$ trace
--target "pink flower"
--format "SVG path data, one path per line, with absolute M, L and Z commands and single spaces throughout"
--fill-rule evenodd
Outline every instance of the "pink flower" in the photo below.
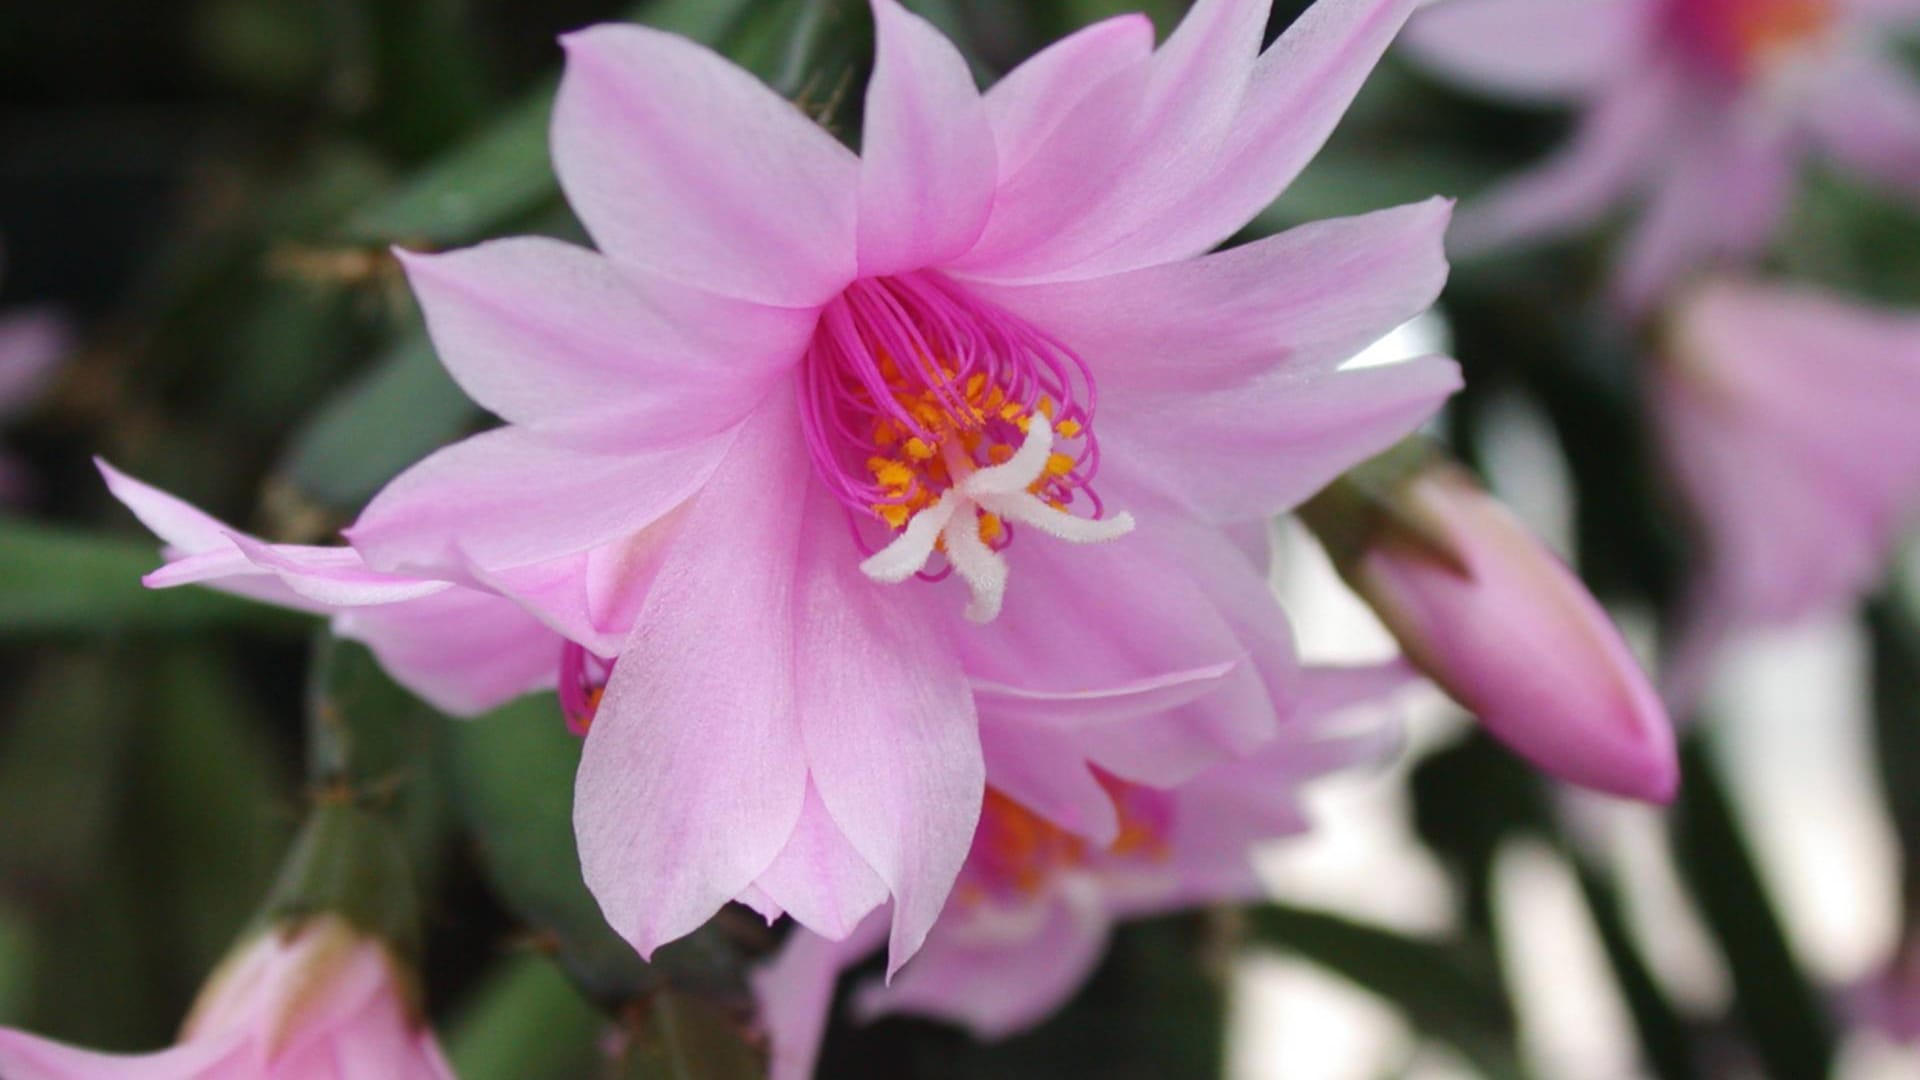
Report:
M 0 318 L 0 423 L 11 419 L 33 404 L 71 348 L 71 329 L 63 317 L 45 309 L 29 309 L 12 312 Z M 15 501 L 31 490 L 32 482 L 25 468 L 10 455 L 0 454 L 0 501 Z
M 1703 550 L 1663 687 L 1677 709 L 1693 704 L 1724 642 L 1745 630 L 1780 625 L 1851 603 L 1873 587 L 1884 571 L 1891 545 L 1920 501 L 1920 327 L 1920 315 L 1871 309 L 1814 290 L 1719 278 L 1688 292 L 1674 311 L 1651 377 L 1654 411 L 1668 464 L 1692 512 Z
M 1210 770 L 1184 786 L 1166 791 L 1099 774 L 1100 790 L 1121 824 L 1113 838 L 1093 843 L 992 786 L 957 887 L 923 949 L 890 983 L 863 986 L 854 1006 L 862 1020 L 900 1012 L 959 1023 L 983 1041 L 1004 1038 L 1036 1025 L 1066 1002 L 1098 965 L 1114 923 L 1207 904 L 1256 901 L 1266 894 L 1248 856 L 1254 844 L 1307 829 L 1298 791 L 1308 780 L 1335 769 L 1385 757 L 1399 744 L 1397 724 L 1342 731 L 1331 722 L 1342 710 L 1404 686 L 1411 673 L 1394 664 L 1380 668 L 1324 669 L 1303 673 L 1303 700 L 1294 722 L 1251 757 Z M 838 974 L 862 959 L 885 940 L 885 922 L 876 914 L 842 942 L 799 931 L 752 981 L 772 1044 L 773 1080 L 802 1080 L 812 1074 Z
M 689 41 L 636 26 L 603 26 L 572 35 L 552 132 L 557 172 L 600 252 L 529 238 L 404 260 L 444 363 L 470 394 L 509 423 L 436 454 L 388 486 L 347 535 L 374 570 L 477 585 L 520 600 L 612 669 L 583 751 L 575 814 L 585 875 L 614 928 L 648 955 L 737 897 L 838 934 L 890 899 L 894 963 L 912 955 L 943 905 L 968 850 L 985 784 L 976 684 L 1038 699 L 1109 698 L 1227 666 L 1214 691 L 1176 711 L 1181 739 L 1134 755 L 1173 778 L 1266 740 L 1296 693 L 1285 619 L 1223 528 L 1278 513 L 1421 422 L 1459 382 L 1445 358 L 1344 373 L 1340 361 L 1430 303 L 1445 277 L 1443 201 L 1317 225 L 1208 256 L 1280 191 L 1316 151 L 1416 0 L 1322 0 L 1262 55 L 1266 0 L 1204 0 L 1158 50 L 1144 17 L 1115 18 L 1059 42 L 981 95 L 954 46 L 891 0 L 876 0 L 877 54 L 858 157 L 746 73 Z
M 1839 1010 L 1852 1024 L 1877 1031 L 1889 1040 L 1906 1044 L 1920 1044 L 1920 947 L 1910 941 L 1902 943 L 1886 966 L 1870 977 L 1843 988 L 1838 996 Z
M 445 582 L 372 572 L 351 548 L 267 544 L 98 461 L 111 492 L 166 544 L 167 564 L 143 579 L 152 588 L 202 584 L 282 607 L 330 615 L 336 635 L 365 643 L 392 677 L 435 706 L 454 715 L 476 715 L 532 690 L 553 686 L 563 666 L 563 639 L 512 602 L 490 593 Z
M 209 980 L 185 1025 L 178 1045 L 152 1054 L 127 1056 L 84 1051 L 10 1029 L 0 1029 L 0 1075 L 10 1080 L 348 1080 L 375 1076 L 395 1080 L 452 1080 L 453 1075 L 432 1034 L 416 1010 L 386 949 L 333 916 L 266 932 L 236 952 Z
M 1920 7 L 1909 0 L 1451 0 L 1417 20 L 1407 36 L 1416 58 L 1468 87 L 1518 101 L 1574 104 L 1583 114 L 1569 146 L 1538 168 L 1506 183 L 1463 212 L 1454 239 L 1465 251 L 1590 228 L 1618 203 L 1644 200 L 1644 208 L 1626 243 L 1616 284 L 1619 299 L 1632 310 L 1645 309 L 1685 275 L 1717 260 L 1744 260 L 1763 249 L 1788 207 L 1800 165 L 1812 152 L 1893 191 L 1920 199 L 1920 90 L 1893 49 L 1892 32 L 1920 28 Z
M 1435 462 L 1400 480 L 1379 518 L 1351 544 L 1309 513 L 1346 579 L 1380 616 L 1415 664 L 1477 717 L 1490 733 L 1544 771 L 1567 781 L 1609 793 L 1657 802 L 1670 801 L 1678 781 L 1675 740 L 1666 709 L 1617 629 L 1579 579 L 1500 504 L 1457 467 Z

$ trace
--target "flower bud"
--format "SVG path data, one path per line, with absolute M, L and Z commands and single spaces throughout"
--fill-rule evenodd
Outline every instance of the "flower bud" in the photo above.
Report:
M 1383 620 L 1413 662 L 1481 721 L 1491 734 L 1542 770 L 1565 781 L 1617 795 L 1664 803 L 1673 796 L 1678 777 L 1673 731 L 1663 704 L 1617 630 L 1576 576 L 1462 470 L 1429 454 L 1402 450 L 1387 454 L 1317 497 L 1301 514 L 1328 547 L 1343 576 Z
M 274 926 L 241 943 L 209 980 L 173 1048 L 138 1056 L 103 1054 L 69 1047 L 14 1030 L 0 1029 L 0 1075 L 15 1080 L 130 1080 L 136 1077 L 325 1077 L 378 1076 L 404 1080 L 451 1080 L 453 1073 L 417 1010 L 400 968 L 383 942 L 361 933 L 339 916 L 328 915 Z

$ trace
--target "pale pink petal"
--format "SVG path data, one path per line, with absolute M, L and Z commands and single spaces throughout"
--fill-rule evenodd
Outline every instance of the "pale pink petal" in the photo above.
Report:
M 889 275 L 937 264 L 966 251 L 979 236 L 993 202 L 997 176 L 994 140 L 984 104 L 967 65 L 955 47 L 922 18 L 906 11 L 894 0 L 873 0 L 877 58 L 867 94 L 863 125 L 858 227 L 859 269 L 863 276 Z
M 1744 261 L 1761 251 L 1788 208 L 1798 163 L 1788 132 L 1721 120 L 1693 126 L 1657 181 L 1653 198 L 1628 236 L 1612 289 L 1615 301 L 1626 313 L 1639 314 L 1649 310 L 1689 275 L 1720 261 Z
M 552 122 L 553 157 L 569 202 L 604 252 L 716 292 L 776 305 L 806 307 L 823 304 L 853 279 L 859 163 L 833 136 L 743 70 L 688 39 L 639 26 L 606 24 L 565 37 L 568 60 Z
M 945 930 L 928 944 L 920 957 L 885 986 L 870 982 L 856 991 L 855 1010 L 862 1019 L 906 1013 L 943 1020 L 962 1026 L 980 1040 L 999 1040 L 1036 1025 L 1068 1000 L 1093 973 L 1105 950 L 1111 923 L 1106 914 L 1090 904 L 1059 902 L 1051 904 L 1047 919 L 1029 935 L 1013 939 L 971 938 Z
M 1433 304 L 1448 276 L 1443 241 L 1452 204 L 1438 199 L 1355 217 L 1318 222 L 1205 257 L 1095 280 L 1019 287 L 972 284 L 982 296 L 1045 329 L 1084 357 L 1098 372 L 1104 417 L 1170 390 L 1200 390 L 1237 385 L 1279 369 L 1304 372 L 1332 368 Z
M 1583 97 L 1619 77 L 1622 71 L 1629 69 L 1645 39 L 1657 6 L 1644 0 L 1444 0 L 1410 21 L 1405 37 L 1406 52 L 1434 72 L 1471 89 L 1525 101 L 1558 100 Z
M 832 941 L 804 931 L 795 931 L 772 961 L 751 973 L 750 980 L 770 1049 L 770 1080 L 810 1080 L 814 1076 L 820 1045 L 828 1025 L 835 985 L 841 972 L 859 962 L 886 940 L 888 920 L 884 912 L 876 912 L 844 941 Z
M 1219 152 L 1250 78 L 1268 12 L 1269 0 L 1200 0 L 1146 63 L 1114 65 L 1063 117 L 1018 173 L 1004 178 L 989 226 L 975 249 L 954 265 L 972 275 L 997 280 L 1095 276 L 1112 270 L 1078 268 L 1138 227 L 1172 227 L 1164 211 Z
M 1154 511 L 1131 534 L 1114 542 L 1086 547 L 1016 543 L 1008 552 L 1014 584 L 990 633 L 967 633 L 955 615 L 953 632 L 961 644 L 969 677 L 1030 692 L 1071 694 L 1133 685 L 1179 672 L 1231 665 L 1217 689 L 1191 702 L 1145 719 L 1102 726 L 1095 741 L 1104 767 L 1123 754 L 1129 776 L 1142 769 L 1156 783 L 1174 785 L 1220 759 L 1245 752 L 1270 737 L 1279 720 L 1258 665 L 1241 663 L 1251 649 L 1192 575 L 1200 567 L 1167 531 L 1171 515 Z M 1228 553 L 1250 579 L 1255 577 L 1236 553 Z
M 807 511 L 800 578 L 794 600 L 799 618 L 796 691 L 807 763 L 824 804 L 842 833 L 885 883 L 894 900 L 890 971 L 912 957 L 939 913 L 970 846 L 984 790 L 984 769 L 972 696 L 958 660 L 927 607 L 941 598 L 874 582 L 862 575 L 842 511 L 822 491 Z
M 1215 690 L 1237 665 L 1231 661 L 1145 678 L 1118 685 L 1074 691 L 1038 690 L 975 679 L 971 685 L 979 708 L 1004 719 L 1068 731 L 1137 719 L 1187 704 Z
M 1676 114 L 1684 105 L 1684 92 L 1672 75 L 1660 71 L 1647 71 L 1643 76 L 1621 81 L 1597 101 L 1581 122 L 1568 145 L 1542 164 L 1501 183 L 1463 205 L 1451 241 L 1455 251 L 1470 255 L 1519 243 L 1570 235 L 1593 225 L 1637 187 L 1672 142 Z
M 568 448 L 510 426 L 479 434 L 433 454 L 391 482 L 344 533 L 371 565 L 381 570 L 464 574 L 468 565 L 500 569 L 543 562 L 636 534 L 696 493 L 734 443 L 732 431 L 679 447 L 615 454 Z
M 792 834 L 804 802 L 808 765 L 796 716 L 794 596 L 798 542 L 795 526 L 810 479 L 790 393 L 779 393 L 751 418 L 688 514 L 642 608 L 587 737 L 577 778 L 574 816 L 585 879 L 613 927 L 645 954 L 697 927 L 766 872 Z
M 1060 827 L 1102 846 L 1112 843 L 1119 836 L 1120 824 L 1111 794 L 1098 782 L 1087 763 L 1087 751 L 1077 735 L 1022 721 L 1000 719 L 989 703 L 982 701 L 981 734 L 988 783 L 998 791 Z
M 1825 73 L 1819 93 L 1809 105 L 1808 121 L 1819 145 L 1844 168 L 1900 194 L 1920 199 L 1920 86 L 1899 61 L 1876 55 L 1861 53 Z
M 1154 44 L 1154 28 L 1149 18 L 1137 13 L 1112 17 L 1087 27 L 1043 49 L 995 83 L 984 95 L 989 122 L 992 128 L 1000 177 L 1015 177 L 1075 108 L 1108 79 L 1148 59 Z
M 243 1052 L 240 1032 L 224 1038 L 190 1042 L 154 1053 L 141 1055 L 105 1054 L 67 1046 L 10 1029 L 0 1029 L 0 1075 L 9 1080 L 205 1080 Z
M 888 888 L 835 824 L 813 783 L 809 782 L 801 814 L 792 834 L 776 859 L 756 881 L 757 892 L 814 934 L 837 941 L 849 937 L 864 918 L 888 901 Z
M 562 642 L 555 633 L 509 600 L 463 587 L 406 603 L 341 612 L 332 623 L 338 636 L 366 644 L 394 680 L 444 712 L 459 716 L 479 715 L 529 692 L 553 686 Z
M 507 420 L 538 427 L 613 429 L 625 446 L 660 446 L 712 434 L 735 424 L 764 394 L 768 380 L 797 361 L 812 330 L 813 316 L 807 311 L 775 308 L 707 293 L 613 261 L 594 252 L 540 237 L 499 240 L 440 256 L 399 253 L 442 361 L 470 398 Z
M 1920 0 L 1841 0 L 1841 7 L 1856 16 L 1897 29 L 1914 27 L 1920 24 Z
M 231 550 L 231 527 L 180 499 L 120 472 L 102 458 L 96 457 L 94 462 L 112 494 L 124 505 L 156 536 L 169 546 L 188 553 Z
M 234 531 L 227 538 L 254 566 L 272 572 L 297 594 L 330 608 L 393 604 L 431 596 L 454 587 L 448 582 L 413 578 L 368 570 L 362 557 L 351 548 L 269 544 Z
M 1398 442 L 1431 417 L 1462 384 L 1458 367 L 1450 358 L 1430 357 L 1394 364 L 1351 369 L 1303 380 L 1275 376 L 1231 390 L 1202 394 L 1167 394 L 1150 403 L 1138 403 L 1123 416 L 1103 417 L 1103 451 L 1109 465 L 1216 522 L 1270 517 L 1295 507 L 1345 471 Z M 1206 417 L 1205 424 L 1182 423 L 1181 417 Z

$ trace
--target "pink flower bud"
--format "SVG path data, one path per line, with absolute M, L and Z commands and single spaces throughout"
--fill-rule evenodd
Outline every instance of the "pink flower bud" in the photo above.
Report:
M 1540 544 L 1505 508 L 1456 468 L 1428 464 L 1399 488 L 1362 550 L 1336 553 L 1348 579 L 1383 619 L 1414 663 L 1481 720 L 1491 734 L 1549 774 L 1579 785 L 1622 796 L 1664 803 L 1674 795 L 1678 777 L 1673 733 L 1666 711 L 1642 669 L 1601 607 L 1568 568 Z
M 0 1075 L 11 1080 L 233 1080 L 288 1077 L 339 1078 L 377 1076 L 403 1080 L 452 1080 L 453 1074 L 417 1011 L 387 948 L 336 917 L 327 916 L 265 932 L 235 951 L 210 979 L 174 1047 L 147 1055 L 112 1055 L 73 1048 L 10 1029 L 0 1029 Z

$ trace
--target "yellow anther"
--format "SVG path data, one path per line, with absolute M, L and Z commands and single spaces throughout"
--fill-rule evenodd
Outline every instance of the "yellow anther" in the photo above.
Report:
M 898 426 L 889 420 L 879 418 L 875 423 L 873 431 L 873 440 L 876 446 L 884 447 L 891 446 L 899 441 L 901 432 Z
M 979 536 L 982 541 L 989 544 L 994 543 L 1003 533 L 1004 529 L 1002 521 L 998 515 L 991 513 L 982 513 L 979 518 Z
M 1051 421 L 1054 416 L 1054 405 L 1051 399 L 1044 395 L 1039 400 L 1037 408 L 1039 412 L 1047 417 Z
M 967 380 L 965 390 L 968 401 L 978 401 L 986 383 L 986 378 L 984 374 L 976 373 Z
M 919 461 L 927 461 L 933 459 L 937 453 L 935 447 L 917 436 L 909 439 L 905 445 L 906 452 L 909 457 Z
M 1083 429 L 1081 423 L 1075 420 L 1068 419 L 1057 423 L 1055 430 L 1061 437 L 1072 438 L 1079 436 Z
M 1002 419 L 1011 422 L 1018 422 L 1026 416 L 1026 411 L 1018 402 L 1009 402 L 1000 409 L 999 415 Z
M 1065 476 L 1072 472 L 1078 462 L 1070 455 L 1056 452 L 1049 455 L 1047 460 L 1046 469 L 1049 474 L 1055 476 Z
M 993 464 L 1002 464 L 1012 459 L 1016 450 L 1008 444 L 1000 443 L 989 447 L 987 454 L 989 462 Z
M 873 511 L 893 529 L 903 529 L 910 516 L 911 512 L 907 506 L 900 504 L 874 504 Z
M 896 461 L 888 461 L 879 469 L 875 470 L 876 481 L 884 487 L 902 491 L 911 486 L 913 479 L 913 472 L 907 465 Z

